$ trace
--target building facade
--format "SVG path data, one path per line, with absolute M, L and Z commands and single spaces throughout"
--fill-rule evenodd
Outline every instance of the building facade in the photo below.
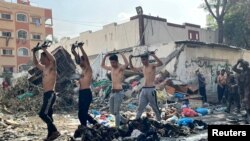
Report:
M 153 50 L 156 48 L 158 49 L 157 54 L 160 58 L 164 58 L 170 54 L 175 50 L 181 47 L 184 47 L 183 51 L 169 62 L 163 69 L 169 70 L 170 74 L 176 76 L 176 79 L 180 80 L 188 84 L 193 84 L 198 86 L 198 82 L 197 77 L 195 72 L 198 68 L 206 79 L 207 94 L 212 94 L 216 97 L 217 88 L 217 84 L 215 82 L 216 76 L 216 72 L 224 69 L 232 71 L 232 67 L 237 63 L 238 59 L 243 59 L 250 62 L 250 50 L 241 49 L 233 46 L 229 46 L 220 44 L 210 43 L 211 44 L 201 42 L 185 41 L 179 41 L 174 44 L 169 44 L 149 47 Z
M 83 32 L 77 37 L 73 38 L 65 37 L 61 39 L 59 43 L 55 44 L 51 50 L 59 46 L 63 46 L 65 48 L 70 52 L 70 46 L 76 41 L 82 41 L 85 43 L 84 47 L 88 55 L 92 55 L 99 54 L 105 51 L 111 51 L 115 49 L 117 50 L 126 48 L 130 47 L 141 46 L 148 46 L 152 45 L 172 42 L 180 40 L 191 40 L 204 42 L 211 43 L 217 42 L 217 31 L 202 28 L 198 25 L 187 23 L 181 25 L 170 23 L 166 19 L 152 16 L 144 15 L 137 15 L 130 18 L 130 21 L 121 24 L 113 23 L 106 25 L 104 25 L 102 29 L 94 32 L 90 31 Z
M 0 68 L 0 75 L 4 72 L 19 72 L 23 70 L 27 69 L 27 63 L 29 63 L 31 59 L 32 55 L 31 49 L 39 42 L 44 40 L 51 35 L 52 38 L 53 31 L 52 24 L 53 26 L 52 19 L 52 9 L 46 9 L 38 7 L 31 6 L 29 0 L 17 0 L 17 3 L 13 3 L 2 1 L 0 1 Z

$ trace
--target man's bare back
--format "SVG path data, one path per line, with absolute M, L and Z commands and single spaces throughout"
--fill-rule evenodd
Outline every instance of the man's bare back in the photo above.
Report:
M 120 65 L 119 67 L 115 69 L 116 68 L 112 68 L 111 71 L 112 85 L 112 89 L 121 90 L 122 88 L 122 84 L 124 73 L 124 71 L 121 67 Z
M 152 87 L 154 86 L 155 74 L 155 66 L 154 66 L 151 64 L 147 65 L 149 66 L 144 66 L 142 69 L 144 76 L 144 86 L 147 87 Z
M 43 86 L 44 92 L 53 91 L 54 91 L 56 80 L 57 73 L 56 70 L 50 67 L 46 68 L 44 68 L 43 73 Z

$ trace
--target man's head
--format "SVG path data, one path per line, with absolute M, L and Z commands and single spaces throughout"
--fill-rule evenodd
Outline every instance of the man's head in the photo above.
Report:
M 112 54 L 112 56 L 111 54 L 109 58 L 110 62 L 110 63 L 113 68 L 117 68 L 119 63 L 118 60 L 118 56 L 114 54 Z
M 222 69 L 221 71 L 221 75 L 224 75 L 225 73 L 225 69 Z
M 41 64 L 46 66 L 50 64 L 50 62 L 45 52 L 43 52 L 42 51 L 40 60 Z
M 249 67 L 249 63 L 246 61 L 242 61 L 241 66 L 243 69 L 244 70 L 245 70 Z
M 144 66 L 147 66 L 149 63 L 149 55 L 145 53 L 146 54 L 141 55 L 141 61 Z
M 216 72 L 217 76 L 220 75 L 220 71 L 218 69 Z

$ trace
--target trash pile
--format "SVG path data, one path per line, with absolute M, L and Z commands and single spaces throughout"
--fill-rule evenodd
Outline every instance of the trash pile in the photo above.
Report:
M 84 127 L 80 128 L 80 131 L 82 135 L 82 140 L 87 141 L 108 141 L 116 139 L 118 140 L 129 141 L 159 141 L 161 137 L 171 137 L 176 138 L 180 136 L 186 136 L 188 135 L 196 129 L 207 129 L 207 124 L 199 120 L 188 121 L 188 119 L 183 119 L 178 122 L 184 123 L 181 125 L 174 125 L 169 123 L 163 124 L 151 119 L 145 118 L 141 118 L 143 119 L 134 120 L 127 122 L 129 123 L 124 125 L 120 128 L 118 128 L 103 126 L 104 125 L 89 127 Z
M 42 79 L 42 72 L 35 67 L 33 67 L 27 72 L 29 73 L 17 78 L 13 78 L 11 88 L 2 92 L 0 102 L 8 108 L 13 113 L 24 112 L 28 112 L 28 114 L 34 115 L 41 109 L 43 90 L 41 85 Z M 57 95 L 57 99 L 55 105 L 55 111 L 72 111 L 72 108 L 75 109 L 77 108 L 77 96 L 74 91 L 74 89 L 76 86 L 75 81 L 70 79 L 75 72 L 76 67 L 70 56 L 68 52 L 61 47 L 59 47 L 52 52 L 57 60 L 57 64 L 58 74 L 56 88 Z
M 153 111 L 149 106 L 142 115 L 142 119 L 135 120 L 136 111 L 138 106 L 138 97 L 143 85 L 144 77 L 139 73 L 135 73 L 130 70 L 126 70 L 123 84 L 123 88 L 125 92 L 125 96 L 121 106 L 121 114 L 128 119 L 128 122 L 123 124 L 121 127 L 115 128 L 115 120 L 114 116 L 109 114 L 109 107 L 108 102 L 112 87 L 111 79 L 109 74 L 107 74 L 107 79 L 103 79 L 98 81 L 94 81 L 91 87 L 93 94 L 93 101 L 90 106 L 90 113 L 98 122 L 100 126 L 91 126 L 81 129 L 82 140 L 87 141 L 89 140 L 94 141 L 109 141 L 114 139 L 127 141 L 134 140 L 143 141 L 148 140 L 158 141 L 162 137 L 173 137 L 186 136 L 196 132 L 207 128 L 207 124 L 200 120 L 193 118 L 208 115 L 212 112 L 203 106 L 201 98 L 198 94 L 198 88 L 194 86 L 186 84 L 173 78 L 168 71 L 162 71 L 156 76 L 155 80 L 158 103 L 161 113 L 162 121 L 156 121 Z M 1 99 L 0 104 L 6 106 L 4 109 L 10 113 L 8 114 L 20 112 L 28 112 L 31 116 L 35 114 L 39 111 L 41 104 L 43 91 L 41 87 L 42 77 L 42 72 L 35 67 L 29 70 L 29 75 L 20 77 L 9 91 L 5 91 Z M 59 113 L 72 112 L 77 113 L 78 97 L 78 87 L 76 81 L 80 76 L 75 75 L 76 67 L 67 51 L 62 48 L 64 47 L 59 47 L 52 52 L 57 61 L 57 70 L 58 74 L 56 87 L 57 99 L 53 110 Z M 0 114 L 1 126 L 5 129 L 9 121 L 2 120 Z

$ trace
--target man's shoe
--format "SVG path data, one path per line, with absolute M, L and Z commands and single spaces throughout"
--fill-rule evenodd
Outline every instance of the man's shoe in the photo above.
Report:
M 228 109 L 225 110 L 226 113 L 230 113 L 230 110 Z
M 61 134 L 57 131 L 54 132 L 48 137 L 46 141 L 52 141 L 59 137 Z
M 242 113 L 241 112 L 240 109 L 237 109 L 236 112 L 238 114 Z

